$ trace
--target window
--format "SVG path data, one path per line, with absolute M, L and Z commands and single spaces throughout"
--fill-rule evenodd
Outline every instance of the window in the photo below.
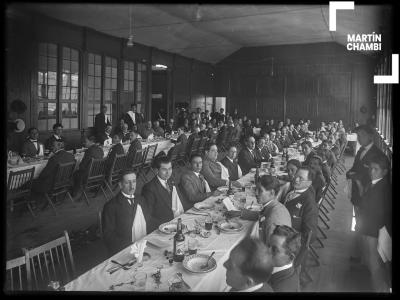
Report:
M 144 111 L 140 108 L 145 105 L 144 104 L 146 99 L 146 93 L 147 73 L 146 75 L 147 68 L 146 64 L 141 63 L 137 63 L 137 82 L 136 99 L 138 112 L 140 112 L 144 113 Z
M 88 122 L 87 127 L 94 127 L 94 120 L 96 113 L 100 112 L 102 83 L 101 80 L 102 76 L 101 73 L 102 69 L 102 65 L 101 56 L 99 55 L 89 53 L 88 58 L 88 105 L 87 103 Z
M 50 131 L 56 122 L 62 123 L 65 129 L 78 129 L 79 95 L 79 52 L 74 49 L 66 47 L 59 47 L 55 44 L 47 43 L 39 43 L 38 71 L 37 86 L 37 103 L 38 121 L 37 126 L 40 131 Z M 58 84 L 59 75 L 62 79 Z M 62 113 L 59 115 L 60 107 Z
M 112 119 L 113 111 L 116 111 L 117 99 L 117 59 L 109 57 L 105 57 L 105 71 L 104 75 L 103 104 L 107 106 L 107 113 L 106 115 L 112 124 Z

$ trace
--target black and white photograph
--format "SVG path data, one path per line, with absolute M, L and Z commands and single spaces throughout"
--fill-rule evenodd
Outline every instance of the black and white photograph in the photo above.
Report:
M 41 294 L 159 295 L 198 294 L 235 295 L 239 293 L 332 293 L 395 294 L 392 271 L 392 184 L 395 101 L 399 80 L 399 34 L 394 22 L 399 18 L 399 5 L 393 2 L 331 1 L 296 3 L 241 3 L 19 2 L 7 1 L 4 6 L 4 115 L 7 133 L 3 206 L 4 294 Z

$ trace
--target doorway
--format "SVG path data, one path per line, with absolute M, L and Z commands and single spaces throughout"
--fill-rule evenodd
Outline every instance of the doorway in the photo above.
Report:
M 168 117 L 168 86 L 167 82 L 168 78 L 168 70 L 164 69 L 152 68 L 152 82 L 151 117 L 151 121 L 157 120 L 161 120 L 160 124 L 163 128 Z

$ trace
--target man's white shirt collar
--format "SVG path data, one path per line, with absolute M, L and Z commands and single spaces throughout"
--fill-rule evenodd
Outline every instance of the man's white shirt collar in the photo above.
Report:
M 296 190 L 298 189 L 294 189 L 294 192 L 298 193 L 302 193 L 306 191 L 309 187 L 308 188 L 302 189 Z
M 263 209 L 275 200 L 270 200 L 270 201 L 264 204 L 263 205 L 262 209 Z
M 122 195 L 127 198 L 127 200 L 130 205 L 133 204 L 134 199 L 134 195 L 128 195 L 121 191 Z
M 61 139 L 60 136 L 59 136 L 55 134 L 52 135 L 58 140 Z
M 263 283 L 260 283 L 252 287 L 248 288 L 244 290 L 240 290 L 237 292 L 251 292 L 255 291 L 259 289 L 263 286 Z
M 193 171 L 196 176 L 197 176 L 198 178 L 200 173 Z
M 270 274 L 273 274 L 281 271 L 284 270 L 291 268 L 293 265 L 293 263 L 292 263 L 279 267 L 274 267 L 272 273 Z
M 166 180 L 162 179 L 157 175 L 157 177 L 160 182 L 163 186 L 165 188 L 166 188 L 167 182 Z
M 232 160 L 229 156 L 225 156 L 233 163 L 234 163 L 233 158 Z

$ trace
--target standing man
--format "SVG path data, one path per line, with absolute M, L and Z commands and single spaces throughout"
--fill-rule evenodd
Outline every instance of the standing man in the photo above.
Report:
M 97 140 L 98 143 L 102 146 L 108 146 L 112 145 L 112 139 L 111 135 L 112 127 L 110 124 L 107 124 L 105 128 L 105 130 L 102 134 L 98 135 Z
M 58 142 L 62 143 L 62 146 L 65 147 L 65 140 L 62 136 L 62 133 L 63 127 L 61 123 L 57 123 L 53 125 L 53 135 L 48 138 L 45 144 L 45 148 L 51 151 L 51 152 L 55 152 L 51 149 L 51 145 L 52 146 L 54 141 L 58 141 Z
M 106 105 L 102 105 L 101 108 L 101 112 L 96 115 L 95 118 L 95 123 L 94 125 L 95 129 L 95 133 L 99 140 L 101 135 L 103 135 L 106 129 L 106 126 L 110 125 L 111 127 L 111 124 L 107 116 L 106 115 L 107 111 L 107 107 Z
M 36 127 L 31 127 L 28 131 L 29 136 L 22 146 L 21 155 L 23 157 L 31 157 L 44 156 L 44 145 L 38 141 L 39 133 Z
M 160 224 L 167 222 L 184 213 L 185 209 L 182 205 L 187 202 L 181 200 L 183 198 L 179 190 L 171 179 L 172 171 L 172 166 L 171 162 L 167 156 L 160 156 L 155 161 L 155 166 L 157 170 L 157 175 L 149 182 L 143 186 L 142 194 L 145 198 L 149 208 L 149 212 L 152 218 L 151 227 L 153 230 L 159 227 Z
M 102 229 L 104 238 L 103 239 L 110 257 L 143 237 L 152 230 L 148 230 L 149 215 L 145 199 L 139 195 L 135 195 L 136 185 L 136 173 L 131 170 L 125 170 L 122 174 L 121 179 L 119 183 L 120 191 L 116 196 L 104 205 L 102 213 Z
M 131 104 L 131 110 L 130 110 L 125 114 L 123 118 L 124 120 L 128 125 L 129 130 L 133 130 L 133 125 L 137 125 L 143 123 L 143 120 L 141 114 L 138 113 L 136 104 Z

